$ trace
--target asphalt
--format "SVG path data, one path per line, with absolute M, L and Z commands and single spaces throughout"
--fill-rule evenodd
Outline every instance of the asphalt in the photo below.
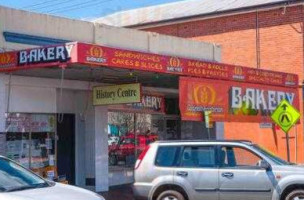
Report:
M 134 200 L 131 185 L 121 185 L 123 186 L 119 186 L 111 187 L 108 192 L 104 192 L 100 194 L 107 200 Z

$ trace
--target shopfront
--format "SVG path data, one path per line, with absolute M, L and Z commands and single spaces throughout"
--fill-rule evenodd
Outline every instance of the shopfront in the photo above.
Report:
M 21 113 L 20 113 L 5 113 L 5 132 L 1 133 L 0 140 L 1 143 L 0 154 L 18 162 L 23 166 L 32 170 L 41 176 L 51 180 L 57 180 L 74 184 L 75 180 L 74 173 L 75 173 L 74 166 L 75 165 L 73 157 L 74 152 L 73 143 L 73 130 L 74 124 L 70 122 L 74 115 L 68 115 L 62 116 L 54 114 Z
M 102 46 L 75 42 L 53 47 L 46 47 L 0 54 L 0 70 L 3 74 L 0 88 L 5 95 L 0 97 L 7 105 L 2 108 L 5 131 L 0 134 L 0 153 L 16 161 L 49 179 L 54 179 L 62 176 L 72 183 L 97 191 L 106 190 L 110 186 L 132 182 L 134 165 L 137 157 L 150 143 L 159 140 L 216 139 L 224 139 L 224 131 L 223 122 L 229 121 L 248 122 L 269 122 L 269 115 L 280 100 L 286 99 L 296 107 L 299 107 L 299 95 L 297 89 L 298 79 L 296 75 L 190 59 L 146 53 Z
M 29 168 L 36 172 L 40 175 L 46 177 L 50 179 L 54 179 L 55 175 L 56 157 L 55 134 L 56 136 L 56 119 L 55 115 L 41 114 L 15 113 L 6 113 L 6 132 L 2 134 L 1 141 L 1 145 L 2 147 L 6 146 L 6 148 L 2 148 L 1 155 L 5 155 L 9 158 L 14 160 L 21 164 L 25 167 Z

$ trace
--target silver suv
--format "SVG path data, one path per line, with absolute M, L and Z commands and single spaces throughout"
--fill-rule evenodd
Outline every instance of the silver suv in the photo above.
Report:
M 275 156 L 259 146 L 247 141 L 167 141 L 165 142 L 158 142 L 151 144 L 142 152 L 137 161 L 135 168 L 135 181 L 133 189 L 136 199 L 162 200 L 304 200 L 304 167 L 298 166 L 287 162 Z

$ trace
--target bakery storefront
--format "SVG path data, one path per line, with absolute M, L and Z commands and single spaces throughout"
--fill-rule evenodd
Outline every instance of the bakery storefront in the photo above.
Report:
M 133 171 L 136 158 L 145 147 L 157 140 L 220 139 L 224 139 L 224 122 L 271 123 L 269 115 L 283 98 L 299 109 L 298 79 L 297 75 L 262 70 L 192 59 L 133 51 L 96 45 L 74 42 L 61 45 L 2 53 L 0 55 L 0 100 L 6 103 L 0 109 L 1 127 L 3 131 L 0 135 L 0 154 L 15 160 L 24 166 L 49 179 L 64 181 L 97 191 L 107 190 L 109 186 L 130 183 L 133 179 Z

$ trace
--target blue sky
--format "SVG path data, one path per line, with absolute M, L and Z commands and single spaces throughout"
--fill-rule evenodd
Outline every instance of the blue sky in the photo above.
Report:
M 125 10 L 148 6 L 167 3 L 181 1 L 183 0 L 0 0 L 0 5 L 21 9 L 28 10 L 36 12 L 44 13 L 71 18 L 88 20 L 96 18 L 120 11 Z

